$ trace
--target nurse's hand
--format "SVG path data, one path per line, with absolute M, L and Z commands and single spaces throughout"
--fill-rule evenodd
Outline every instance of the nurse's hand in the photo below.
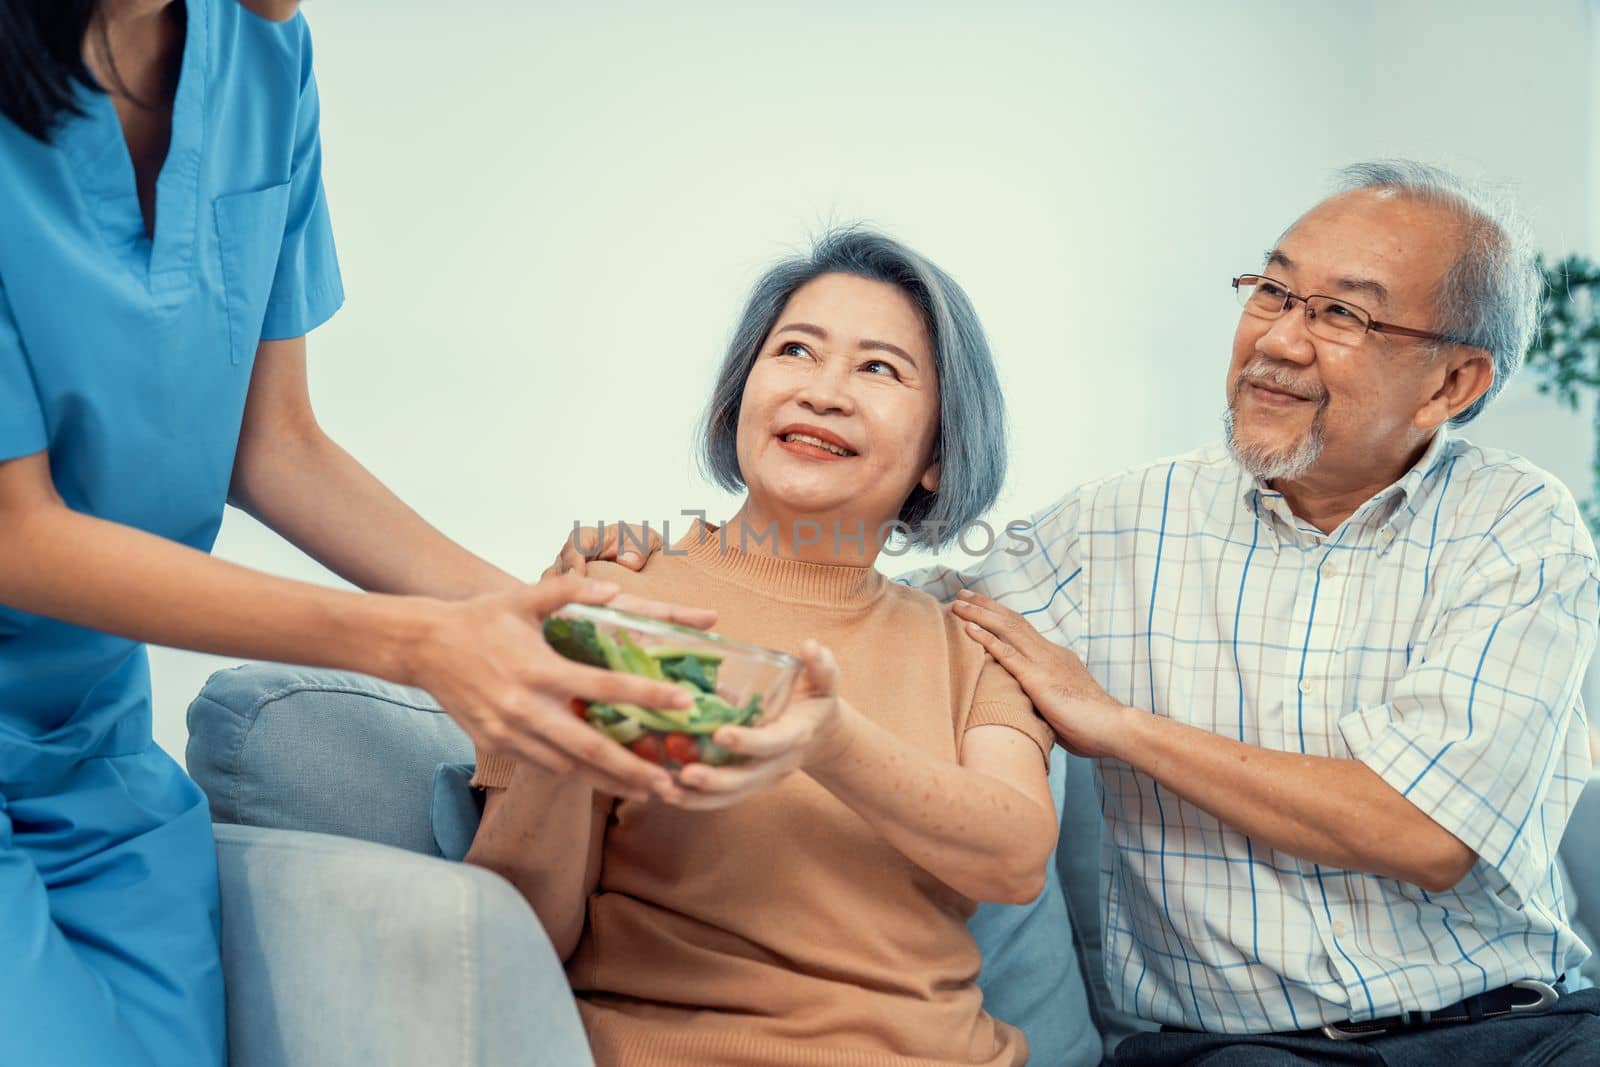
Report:
M 692 703 L 688 692 L 676 685 L 574 663 L 550 649 L 542 637 L 542 620 L 567 603 L 610 604 L 691 625 L 708 626 L 716 619 L 712 612 L 680 608 L 618 594 L 618 586 L 572 575 L 465 601 L 420 601 L 425 625 L 403 654 L 402 679 L 430 693 L 483 751 L 523 759 L 556 774 L 573 774 L 603 792 L 643 800 L 650 792 L 667 799 L 682 794 L 668 773 L 597 733 L 573 714 L 573 700 L 628 704 L 678 710 Z
M 645 525 L 618 523 L 606 524 L 603 531 L 593 527 L 581 527 L 566 539 L 556 561 L 543 573 L 545 578 L 556 577 L 570 573 L 586 575 L 588 563 L 598 560 L 614 562 L 636 572 L 642 570 L 649 558 L 663 550 L 663 540 L 659 534 Z M 628 537 L 622 536 L 625 529 Z

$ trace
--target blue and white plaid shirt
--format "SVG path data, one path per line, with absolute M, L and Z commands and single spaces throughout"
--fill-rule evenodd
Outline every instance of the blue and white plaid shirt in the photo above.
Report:
M 1119 761 L 1099 760 L 1098 787 L 1106 826 L 1101 881 L 1106 977 L 1121 1007 L 1152 1021 L 1220 1032 L 1280 1031 L 1436 1008 L 1522 978 L 1555 979 L 1588 955 L 1569 927 L 1554 860 L 1560 837 L 1591 767 L 1579 687 L 1596 640 L 1600 585 L 1594 547 L 1569 492 L 1553 477 L 1514 455 L 1477 447 L 1440 433 L 1415 467 L 1326 536 L 1291 513 L 1283 497 L 1247 474 L 1220 445 L 1080 487 L 1032 519 L 1033 552 L 1020 557 L 997 551 L 967 573 L 923 572 L 908 579 L 943 600 L 970 586 L 1024 614 L 1046 637 L 1077 652 L 1097 681 L 1118 701 L 1264 748 L 1360 760 L 1478 854 L 1480 860 L 1454 890 L 1434 894 L 1398 880 L 1314 864 L 1253 841 Z

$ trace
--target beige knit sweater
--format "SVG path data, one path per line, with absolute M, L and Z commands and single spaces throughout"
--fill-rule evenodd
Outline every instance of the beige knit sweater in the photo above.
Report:
M 1027 1046 L 1020 1032 L 984 1014 L 975 980 L 982 961 L 965 925 L 976 906 L 904 857 L 854 812 L 801 772 L 771 790 L 720 812 L 694 813 L 651 802 L 610 802 L 600 878 L 568 973 L 599 1067 L 1015 1067 L 1026 1062 Z M 638 574 L 610 564 L 595 564 L 590 573 L 654 598 L 719 610 L 718 632 L 795 653 L 809 636 L 831 648 L 839 661 L 842 697 L 908 744 L 955 762 L 963 732 L 981 723 L 1013 727 L 1034 739 L 1046 757 L 1055 738 L 1017 685 L 934 599 L 889 581 L 872 569 L 808 564 L 720 545 L 714 527 L 698 528 Z M 477 781 L 491 788 L 507 784 L 513 764 L 484 756 Z

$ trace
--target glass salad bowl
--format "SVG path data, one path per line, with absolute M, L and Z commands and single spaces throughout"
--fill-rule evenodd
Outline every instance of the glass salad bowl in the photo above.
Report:
M 715 744 L 710 736 L 723 725 L 746 726 L 770 723 L 783 712 L 799 676 L 801 661 L 793 655 L 636 614 L 603 607 L 569 604 L 548 617 L 543 624 L 544 638 L 556 652 L 575 662 L 674 683 L 690 691 L 694 702 L 691 707 L 674 710 L 573 700 L 573 713 L 602 734 L 623 745 L 642 758 L 675 772 L 695 762 L 716 766 L 739 762 L 740 758 Z

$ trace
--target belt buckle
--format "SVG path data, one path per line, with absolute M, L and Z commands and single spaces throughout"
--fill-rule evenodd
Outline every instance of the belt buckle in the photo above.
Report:
M 1529 1004 L 1513 1004 L 1503 1012 L 1494 1014 L 1500 1015 L 1542 1011 L 1555 1004 L 1560 999 L 1560 993 L 1551 985 L 1540 980 L 1527 979 L 1510 982 L 1511 988 L 1530 990 L 1538 993 L 1538 1000 Z
M 1520 1013 L 1542 1011 L 1555 1004 L 1560 999 L 1560 992 L 1550 984 L 1540 980 L 1527 979 L 1510 982 L 1511 988 L 1531 991 L 1537 994 L 1537 1000 L 1526 1004 L 1515 1004 L 1501 1011 L 1484 1014 L 1483 1018 L 1491 1018 Z M 1358 1024 L 1347 1022 L 1325 1024 L 1320 1031 L 1326 1038 L 1336 1041 L 1360 1041 L 1389 1033 L 1393 1029 L 1386 1021 L 1375 1021 L 1364 1024 Z
M 1347 1021 L 1342 1023 L 1330 1023 L 1321 1027 L 1321 1032 L 1326 1038 L 1336 1041 L 1358 1041 L 1384 1035 L 1390 1032 L 1390 1027 L 1385 1023 L 1354 1024 Z

